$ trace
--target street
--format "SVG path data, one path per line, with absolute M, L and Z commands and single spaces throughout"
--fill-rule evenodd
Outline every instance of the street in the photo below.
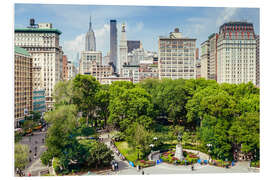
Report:
M 41 154 L 46 150 L 45 144 L 45 140 L 46 132 L 42 132 L 39 131 L 35 132 L 34 132 L 32 136 L 23 136 L 20 142 L 22 144 L 28 145 L 30 150 L 29 153 L 29 163 L 26 167 L 24 171 L 24 172 L 27 177 L 29 172 L 30 172 L 32 176 L 37 176 L 40 171 L 46 169 L 44 168 L 48 168 L 42 164 L 39 158 L 40 158 Z

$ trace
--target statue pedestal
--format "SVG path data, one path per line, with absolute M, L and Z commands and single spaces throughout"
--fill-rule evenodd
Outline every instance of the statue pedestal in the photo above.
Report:
M 173 156 L 177 158 L 181 161 L 184 160 L 183 152 L 182 145 L 181 144 L 177 144 L 176 147 L 175 156 Z

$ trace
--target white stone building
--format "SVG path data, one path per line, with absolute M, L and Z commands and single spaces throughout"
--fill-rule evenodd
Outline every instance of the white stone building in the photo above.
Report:
M 131 78 L 132 82 L 134 83 L 138 83 L 140 80 L 140 74 L 139 70 L 140 66 L 138 65 L 123 65 L 123 69 L 122 67 L 123 73 L 122 71 L 123 77 L 127 78 Z
M 14 38 L 16 46 L 20 46 L 28 51 L 33 59 L 33 72 L 38 74 L 33 74 L 34 79 L 35 78 L 33 86 L 38 89 L 45 89 L 46 105 L 47 110 L 52 108 L 53 102 L 52 96 L 54 85 L 61 79 L 62 67 L 61 69 L 62 63 L 62 57 L 63 53 L 59 44 L 59 37 L 61 33 L 58 29 L 52 28 L 52 24 L 48 23 L 44 23 L 36 24 L 32 23 L 29 27 L 25 28 L 15 28 L 15 34 Z
M 121 39 L 120 38 L 119 49 L 119 59 L 117 67 L 119 67 L 118 73 L 121 74 L 122 70 L 124 64 L 127 64 L 128 56 L 128 51 L 127 42 L 126 35 L 125 24 L 122 24 Z
M 174 32 L 171 32 L 169 37 L 164 37 L 160 36 L 158 45 L 159 49 L 159 59 L 158 63 L 159 71 L 159 79 L 166 78 L 176 79 L 180 78 L 187 79 L 196 78 L 196 59 L 195 55 L 196 51 L 196 39 L 183 37 L 178 28 L 175 28 Z
M 78 74 L 77 69 L 74 64 L 70 61 L 68 61 L 67 66 L 67 76 L 68 80 L 71 80 L 72 79 Z
M 102 63 L 102 52 L 100 51 L 82 51 L 81 53 L 81 57 L 79 67 L 79 73 L 81 74 L 90 73 L 91 68 L 94 61 L 97 65 L 101 65 Z
M 217 83 L 233 83 L 235 84 L 251 82 L 255 85 L 256 83 L 256 40 L 254 31 L 252 23 L 242 22 L 229 22 L 222 25 L 219 30 L 219 37 L 217 43 Z

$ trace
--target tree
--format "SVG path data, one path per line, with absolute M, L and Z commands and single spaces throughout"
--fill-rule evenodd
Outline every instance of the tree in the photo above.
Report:
M 74 138 L 74 132 L 78 126 L 77 125 L 77 109 L 75 105 L 62 105 L 53 111 L 49 112 L 47 112 L 45 116 L 45 122 L 46 120 L 49 124 L 50 122 L 50 127 L 49 127 L 46 140 L 46 144 L 50 153 L 52 153 L 52 156 L 60 156 L 62 153 L 64 148 L 69 145 L 73 143 Z
M 151 150 L 149 145 L 152 143 L 151 134 L 146 130 L 144 126 L 139 124 L 140 123 L 133 123 L 125 132 L 128 143 L 133 149 L 137 149 L 138 153 L 140 157 L 138 158 L 141 158 L 148 154 L 150 151 Z
M 137 87 L 136 87 L 132 89 L 122 89 L 122 93 L 117 96 L 115 95 L 114 94 L 115 98 L 110 100 L 109 111 L 110 111 L 109 122 L 120 129 L 123 133 L 127 128 L 128 126 L 134 122 L 137 122 L 143 125 L 147 128 L 149 128 L 152 123 L 151 113 L 153 112 L 153 107 L 151 101 L 151 97 L 144 89 Z
M 83 112 L 83 117 L 86 117 L 86 121 L 88 125 L 90 119 L 91 121 L 92 119 L 92 125 L 96 125 L 96 121 L 93 122 L 94 118 L 94 113 L 96 109 L 96 99 L 95 97 L 100 87 L 100 85 L 98 81 L 92 76 L 88 75 L 81 75 L 79 74 L 74 78 L 73 83 L 73 92 L 72 99 L 73 103 L 77 105 L 79 111 Z
M 107 124 L 107 121 L 109 117 L 109 107 L 110 97 L 109 86 L 107 85 L 102 85 L 100 89 L 96 94 L 97 106 L 97 114 L 99 117 L 100 121 L 102 120 L 104 121 L 103 126 L 104 128 Z
M 208 87 L 195 93 L 191 100 L 190 99 L 186 105 L 187 111 L 187 121 L 192 123 L 197 126 L 201 126 L 201 122 L 204 115 L 210 115 L 218 118 L 231 119 L 240 112 L 236 109 L 236 104 L 235 99 L 231 96 L 225 91 L 215 87 L 216 88 L 210 87 Z
M 17 168 L 21 171 L 23 170 L 28 163 L 29 161 L 29 147 L 26 145 L 21 144 L 17 143 L 15 145 L 15 169 L 17 169 Z
M 113 159 L 113 152 L 109 149 L 108 148 L 105 144 L 97 142 L 93 142 L 92 141 L 91 146 L 86 157 L 86 161 L 89 167 L 90 166 L 95 166 L 95 168 L 101 167 L 108 166 Z
M 53 97 L 54 102 L 55 100 L 54 107 L 56 107 L 56 108 L 61 105 L 67 105 L 72 104 L 72 99 L 73 91 L 72 87 L 73 85 L 71 80 L 67 81 L 60 81 L 54 86 Z
M 260 143 L 260 127 L 259 112 L 248 112 L 243 114 L 239 117 L 234 120 L 231 127 L 229 131 L 230 139 L 234 145 L 234 147 L 238 147 L 242 152 L 246 154 L 251 153 L 254 155 L 252 156 L 256 155 L 256 158 L 259 158 Z

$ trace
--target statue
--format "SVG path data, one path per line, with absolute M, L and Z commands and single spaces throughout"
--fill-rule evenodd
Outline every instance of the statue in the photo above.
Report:
M 184 160 L 183 151 L 181 143 L 182 139 L 182 135 L 181 132 L 179 132 L 177 137 L 178 143 L 176 146 L 175 157 L 179 159 L 180 161 Z

